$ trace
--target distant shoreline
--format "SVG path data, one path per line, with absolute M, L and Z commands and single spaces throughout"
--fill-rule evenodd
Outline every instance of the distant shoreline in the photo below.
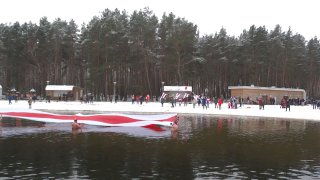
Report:
M 35 109 L 37 110 L 46 112 L 59 114 L 60 113 L 70 115 L 74 114 L 78 114 L 78 113 L 86 115 L 95 114 L 113 114 L 111 113 L 120 114 L 134 114 L 145 115 L 164 114 L 175 114 L 183 116 L 201 116 L 216 117 L 231 118 L 229 117 L 236 118 L 240 118 L 247 119 L 254 118 L 259 119 L 257 118 L 277 119 L 286 119 L 299 120 L 318 121 L 320 122 L 320 120 L 314 119 L 302 119 L 290 117 L 269 117 L 263 116 L 249 115 L 251 114 L 246 115 L 228 114 L 213 114 L 193 113 L 186 113 L 188 112 L 179 113 L 153 112 L 146 112 L 126 111 L 95 111 L 89 110 L 91 111 L 85 110 L 65 110 L 39 109 Z
M 58 102 L 54 101 L 50 103 L 43 102 L 37 102 L 32 104 L 32 109 L 54 113 L 63 112 L 69 114 L 75 114 L 79 113 L 88 114 L 114 113 L 131 114 L 174 114 L 174 113 L 182 115 L 205 115 L 220 117 L 241 117 L 252 118 L 256 117 L 265 118 L 273 118 L 290 119 L 307 120 L 320 121 L 320 109 L 313 110 L 311 105 L 299 106 L 291 106 L 291 111 L 287 112 L 278 105 L 265 105 L 264 110 L 259 110 L 258 105 L 245 105 L 236 109 L 228 109 L 227 104 L 224 103 L 221 110 L 214 108 L 214 104 L 210 104 L 209 109 L 203 109 L 200 105 L 200 107 L 193 108 L 192 104 L 188 104 L 186 107 L 177 105 L 176 107 L 172 108 L 170 103 L 165 103 L 163 108 L 159 102 L 142 103 L 144 105 L 132 104 L 129 102 L 120 102 L 116 103 L 106 102 L 93 102 L 93 104 L 85 104 L 78 101 L 72 101 L 66 102 L 62 101 Z M 8 105 L 8 101 L 0 100 L 1 111 L 19 111 L 28 110 L 28 104 L 26 100 L 21 100 L 16 103 L 14 102 L 10 105 Z

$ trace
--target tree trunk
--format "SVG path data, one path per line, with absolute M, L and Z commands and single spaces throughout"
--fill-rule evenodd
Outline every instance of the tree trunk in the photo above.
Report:
M 145 64 L 144 62 L 145 66 L 145 71 L 147 80 L 148 86 L 149 91 L 148 94 L 151 93 L 151 89 L 149 75 L 148 61 L 147 58 L 148 58 L 145 54 L 144 60 L 145 58 Z

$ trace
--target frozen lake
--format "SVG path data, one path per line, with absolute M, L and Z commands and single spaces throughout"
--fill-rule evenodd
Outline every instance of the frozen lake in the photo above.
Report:
M 320 178 L 320 122 L 314 121 L 301 120 L 254 118 L 221 118 L 209 115 L 185 115 L 180 117 L 180 126 L 178 132 L 172 132 L 168 129 L 158 130 L 136 127 L 109 127 L 87 126 L 81 131 L 72 132 L 70 124 L 64 124 L 43 123 L 26 120 L 7 118 L 2 119 L 0 129 L 0 179 L 126 179 L 137 178 L 144 179 L 148 178 L 155 179 L 182 179 L 225 178 L 288 179 Z

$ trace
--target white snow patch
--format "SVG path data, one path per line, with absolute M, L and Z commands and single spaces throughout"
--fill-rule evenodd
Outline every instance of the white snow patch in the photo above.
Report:
M 172 108 L 170 103 L 165 103 L 163 108 L 159 102 L 152 102 L 140 104 L 131 104 L 131 102 L 120 102 L 116 103 L 106 102 L 95 102 L 92 104 L 86 104 L 74 101 L 67 102 L 61 101 L 60 102 L 52 101 L 49 103 L 38 101 L 32 104 L 32 109 L 41 110 L 51 110 L 72 111 L 90 111 L 98 113 L 112 113 L 116 112 L 121 113 L 142 113 L 164 114 L 173 113 L 192 114 L 215 115 L 221 115 L 244 116 L 248 116 L 274 118 L 300 119 L 303 120 L 313 120 L 320 121 L 320 109 L 313 109 L 311 105 L 301 106 L 291 106 L 291 112 L 284 110 L 286 109 L 281 109 L 279 105 L 265 105 L 264 110 L 259 110 L 258 105 L 243 105 L 245 106 L 237 109 L 228 109 L 226 103 L 223 104 L 221 110 L 214 108 L 214 104 L 210 104 L 210 107 L 208 109 L 204 109 L 200 106 L 197 105 L 196 108 L 193 108 L 192 104 L 188 104 L 188 106 L 178 105 L 178 102 L 176 107 Z M 14 101 L 9 105 L 8 101 L 0 100 L 0 112 L 7 112 L 28 111 L 29 107 L 26 100 L 21 100 L 16 103 Z M 82 114 L 87 114 L 84 112 L 82 112 Z

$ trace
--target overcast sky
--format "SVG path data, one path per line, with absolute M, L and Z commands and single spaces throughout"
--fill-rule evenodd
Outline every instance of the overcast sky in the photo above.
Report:
M 104 9 L 113 9 L 125 10 L 130 14 L 135 10 L 139 10 L 148 7 L 158 16 L 159 20 L 164 12 L 171 12 L 179 17 L 183 17 L 189 21 L 197 25 L 201 35 L 206 34 L 213 34 L 219 31 L 222 27 L 226 28 L 228 34 L 232 36 L 239 36 L 245 28 L 248 30 L 251 25 L 262 26 L 264 24 L 269 31 L 273 29 L 276 24 L 280 24 L 283 31 L 287 31 L 290 25 L 293 32 L 302 34 L 308 40 L 315 36 L 320 37 L 320 0 L 1 0 L 0 7 L 0 23 L 12 23 L 17 21 L 21 23 L 28 22 L 38 23 L 41 17 L 47 16 L 50 22 L 59 17 L 63 20 L 69 21 L 73 18 L 77 24 L 87 23 L 91 20 L 93 16 L 99 16 Z

